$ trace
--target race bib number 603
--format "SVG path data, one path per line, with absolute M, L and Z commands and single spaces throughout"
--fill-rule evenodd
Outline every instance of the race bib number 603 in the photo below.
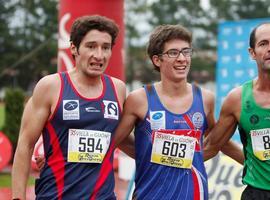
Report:
M 167 129 L 166 132 L 162 132 L 162 130 L 157 130 L 159 131 L 154 131 L 153 140 L 153 145 L 152 149 L 151 162 L 163 165 L 180 168 L 191 168 L 195 149 L 196 142 L 196 138 L 189 136 L 187 136 L 180 133 L 184 131 L 185 130 L 182 130 L 172 131 L 170 135 Z M 177 132 L 177 134 L 174 133 Z
M 103 159 L 105 156 L 110 144 L 111 133 L 110 132 L 106 132 L 93 130 L 73 129 L 69 129 L 68 150 L 68 162 L 90 163 L 102 163 Z

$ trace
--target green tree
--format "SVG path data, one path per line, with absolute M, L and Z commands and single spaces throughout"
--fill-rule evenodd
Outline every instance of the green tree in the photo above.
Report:
M 8 136 L 14 148 L 12 149 L 15 149 L 19 133 L 21 119 L 24 107 L 24 103 L 25 97 L 23 92 L 21 89 L 15 88 L 17 89 L 6 89 L 6 93 L 4 101 L 5 103 L 5 123 L 3 128 L 3 132 Z
M 125 0 L 125 15 L 126 37 L 126 82 L 131 85 L 131 90 L 133 90 L 132 81 L 137 80 L 144 81 L 147 76 L 142 75 L 141 72 L 145 72 L 147 69 L 151 70 L 149 65 L 147 63 L 146 52 L 145 47 L 145 43 L 140 41 L 143 34 L 142 29 L 139 29 L 135 24 L 136 19 L 141 18 L 145 18 L 144 14 L 145 15 L 149 9 L 145 1 L 141 0 Z M 140 23 L 140 28 L 142 25 Z
M 57 55 L 57 37 L 56 39 L 58 23 L 57 19 L 58 13 L 57 7 L 58 1 L 54 0 L 43 1 L 41 0 L 14 0 L 12 4 L 7 1 L 3 1 L 3 9 L 6 10 L 11 6 L 15 11 L 7 17 L 7 14 L 3 14 L 3 18 L 9 18 L 7 28 L 11 45 L 3 45 L 3 51 L 10 52 L 8 55 L 3 54 L 5 61 L 1 66 L 0 71 L 1 77 L 0 82 L 1 86 L 10 85 L 19 86 L 26 90 L 30 83 L 40 78 L 41 72 L 45 70 L 50 73 L 56 71 L 56 62 L 52 62 Z M 6 34 L 5 36 L 4 35 L 6 41 Z
M 7 70 L 8 63 L 12 63 L 14 61 L 15 57 L 13 54 L 12 49 L 16 49 L 14 45 L 13 39 L 15 39 L 10 35 L 9 30 L 9 24 L 15 10 L 15 5 L 14 5 L 10 3 L 6 3 L 6 1 L 2 0 L 0 0 L 0 34 L 1 32 L 0 39 L 0 53 L 1 57 L 0 62 L 0 86 L 4 85 L 4 83 L 9 82 L 10 82 L 10 78 L 9 80 L 6 75 L 9 73 L 12 73 Z

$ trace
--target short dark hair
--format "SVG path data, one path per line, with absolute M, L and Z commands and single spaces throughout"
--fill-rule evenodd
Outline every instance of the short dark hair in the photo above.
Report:
M 168 25 L 160 25 L 156 27 L 153 31 L 150 36 L 149 42 L 147 47 L 147 51 L 148 55 L 152 62 L 152 57 L 155 55 L 160 55 L 164 50 L 165 43 L 171 40 L 175 39 L 179 39 L 188 42 L 191 46 L 192 40 L 192 36 L 191 32 L 187 30 L 187 29 L 180 25 L 170 25 L 166 24 Z M 153 63 L 155 67 L 155 69 L 159 71 L 159 68 Z
M 70 38 L 70 42 L 74 44 L 77 49 L 79 49 L 80 44 L 85 35 L 90 31 L 95 29 L 102 32 L 107 32 L 112 38 L 112 47 L 115 43 L 115 41 L 117 37 L 119 30 L 118 26 L 113 20 L 103 16 L 97 15 L 93 15 L 89 16 L 83 16 L 76 19 L 73 24 L 71 28 Z
M 255 27 L 250 34 L 250 38 L 249 43 L 250 48 L 254 49 L 255 48 L 256 40 L 256 32 L 258 28 L 264 25 L 269 24 L 270 24 L 270 22 L 265 22 L 267 23 L 262 23 Z

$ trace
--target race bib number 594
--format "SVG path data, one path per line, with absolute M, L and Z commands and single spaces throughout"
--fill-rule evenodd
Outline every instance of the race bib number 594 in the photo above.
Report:
M 181 134 L 182 131 L 187 132 L 185 131 L 187 130 L 182 130 L 172 131 L 171 135 L 166 129 L 166 132 L 162 132 L 162 130 L 157 130 L 159 131 L 154 131 L 153 140 L 153 145 L 152 149 L 151 162 L 163 165 L 180 168 L 191 168 L 195 149 L 196 142 L 196 138 L 190 136 L 186 136 L 186 133 L 185 134 Z M 174 133 L 177 132 L 177 134 Z
M 103 159 L 105 156 L 110 144 L 110 141 L 111 133 L 107 132 L 93 130 L 73 129 L 69 129 L 68 150 L 68 162 L 92 163 L 102 163 Z

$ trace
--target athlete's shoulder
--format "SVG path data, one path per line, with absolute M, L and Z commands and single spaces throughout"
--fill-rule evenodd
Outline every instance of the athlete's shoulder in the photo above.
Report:
M 201 91 L 202 95 L 203 103 L 206 114 L 207 113 L 214 110 L 215 99 L 215 95 L 214 94 L 211 90 L 201 87 Z
M 139 88 L 137 89 L 136 89 L 130 92 L 128 96 L 129 99 L 135 99 L 133 100 L 139 99 L 137 100 L 145 99 L 146 97 L 145 89 L 143 88 Z
M 241 97 L 242 93 L 243 85 L 239 86 L 238 86 L 232 89 L 228 94 L 225 100 L 230 102 L 231 103 L 235 103 L 241 101 Z
M 61 80 L 59 76 L 59 74 L 50 74 L 52 75 L 48 75 L 39 80 L 34 89 L 32 97 L 32 101 L 37 104 L 42 105 L 53 105 L 56 100 L 57 100 L 58 96 L 61 86 Z
M 127 98 L 124 109 L 126 109 L 127 112 L 132 113 L 137 116 L 141 119 L 143 119 L 147 111 L 148 104 L 146 94 L 144 88 L 140 88 L 135 90 L 131 92 L 130 92 Z
M 215 98 L 214 92 L 211 91 L 211 90 L 201 87 L 202 96 L 206 99 L 209 99 L 214 100 Z
M 241 100 L 242 86 L 238 86 L 231 90 L 225 98 L 222 105 L 222 111 L 226 113 L 230 113 L 238 117 L 241 110 Z
M 46 90 L 44 91 L 51 89 L 49 90 L 54 90 L 60 87 L 61 81 L 60 77 L 58 73 L 54 73 L 56 74 L 53 74 L 45 76 L 39 80 L 35 87 L 34 91 L 42 91 Z M 49 92 L 48 90 L 47 92 Z M 45 92 L 44 94 L 46 94 Z
M 128 104 L 132 106 L 133 108 L 137 108 L 145 104 L 146 102 L 147 104 L 146 95 L 144 88 L 140 88 L 135 90 L 131 92 L 130 92 L 127 98 L 127 100 Z
M 119 88 L 121 90 L 126 90 L 126 86 L 124 82 L 121 80 L 117 78 L 110 76 L 109 76 L 111 79 L 116 88 Z

